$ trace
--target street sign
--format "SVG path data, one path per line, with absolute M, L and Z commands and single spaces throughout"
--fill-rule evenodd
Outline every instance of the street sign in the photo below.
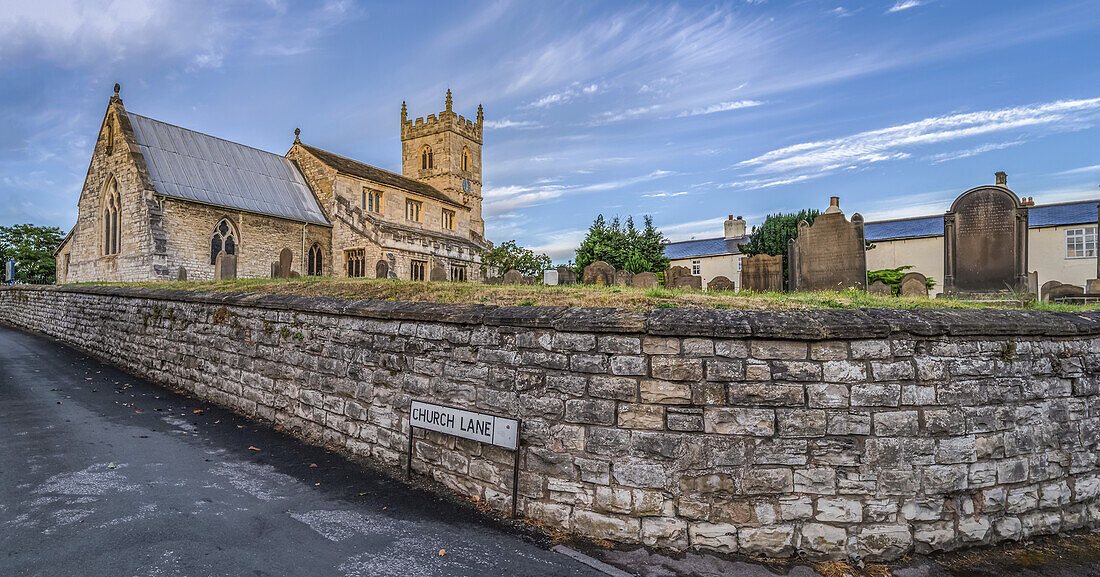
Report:
M 410 411 L 410 424 L 415 427 L 431 430 L 473 440 L 491 444 L 513 450 L 517 450 L 519 424 L 517 420 L 413 400 Z

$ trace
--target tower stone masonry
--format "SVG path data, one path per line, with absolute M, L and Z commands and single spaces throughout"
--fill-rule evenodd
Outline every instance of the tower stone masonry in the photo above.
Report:
M 451 92 L 448 88 L 444 111 L 412 120 L 408 118 L 406 103 L 402 103 L 401 122 L 402 164 L 404 176 L 429 184 L 470 208 L 470 232 L 478 240 L 484 239 L 484 221 L 482 215 L 482 171 L 481 154 L 484 119 L 482 107 L 478 107 L 476 122 L 454 113 Z

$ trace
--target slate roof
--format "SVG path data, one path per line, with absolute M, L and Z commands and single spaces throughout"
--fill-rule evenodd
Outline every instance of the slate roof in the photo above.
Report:
M 943 215 L 930 216 L 875 222 L 871 221 L 864 223 L 865 239 L 872 242 L 878 241 L 943 235 Z M 1100 200 L 1084 201 L 1032 206 L 1029 211 L 1029 228 L 1094 223 L 1099 219 L 1097 205 Z
M 137 141 L 157 193 L 176 198 L 279 217 L 302 222 L 329 225 L 328 221 L 300 171 L 285 157 L 127 112 Z
M 311 146 L 302 144 L 301 146 L 316 157 L 322 162 L 340 172 L 383 184 L 410 191 L 435 199 L 459 206 L 464 206 L 437 189 L 425 183 L 382 169 Z
M 747 243 L 749 237 L 745 236 L 727 240 L 723 237 L 667 243 L 664 248 L 664 255 L 671 260 L 728 254 L 740 254 L 739 244 Z

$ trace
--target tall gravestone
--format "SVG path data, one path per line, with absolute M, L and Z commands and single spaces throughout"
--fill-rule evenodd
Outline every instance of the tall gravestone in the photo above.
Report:
M 187 281 L 187 269 L 181 265 L 177 270 L 177 280 L 182 281 Z
M 839 197 L 832 197 L 829 208 L 815 218 L 812 226 L 806 221 L 799 222 L 797 237 L 789 241 L 788 252 L 789 280 L 791 291 L 832 291 L 849 289 L 864 290 L 867 286 L 866 253 L 864 234 L 863 217 L 857 213 L 853 214 L 850 223 L 839 208 Z
M 436 263 L 432 267 L 430 271 L 429 280 L 435 282 L 442 282 L 447 280 L 446 271 L 440 264 Z
M 761 254 L 741 259 L 741 282 L 742 290 L 748 290 L 758 292 L 781 292 L 783 288 L 783 255 L 767 255 Z
M 958 197 L 944 216 L 944 295 L 971 298 L 981 298 L 1008 292 L 1025 293 L 1028 289 L 1027 271 L 1028 229 L 1028 209 L 1008 187 L 1004 173 L 997 173 L 997 184 L 993 186 L 981 186 L 967 191 Z
M 689 268 L 677 265 L 669 268 L 665 273 L 665 286 L 669 288 L 675 288 L 676 281 L 679 277 L 686 276 L 690 276 L 691 272 Z
M 280 251 L 279 258 L 279 278 L 291 278 L 293 255 L 292 251 L 288 248 L 285 248 Z
M 563 266 L 557 267 L 558 277 L 558 282 L 563 285 L 568 284 L 576 284 L 577 280 L 576 272 L 571 267 Z
M 215 280 L 225 280 L 237 278 L 237 259 L 236 255 L 227 254 L 223 251 L 218 253 L 215 260 Z

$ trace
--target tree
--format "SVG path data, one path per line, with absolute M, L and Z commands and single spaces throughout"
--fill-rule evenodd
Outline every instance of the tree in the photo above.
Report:
M 550 267 L 552 263 L 550 257 L 545 254 L 537 254 L 530 250 L 518 246 L 515 240 L 510 240 L 480 253 L 481 259 L 481 264 L 480 268 L 483 276 L 488 276 L 490 272 L 501 275 L 513 269 L 526 276 L 537 276 Z
M 820 213 L 814 209 L 803 209 L 797 213 L 789 214 L 778 213 L 767 216 L 763 224 L 758 227 L 754 226 L 749 236 L 749 242 L 739 245 L 742 253 L 751 256 L 762 254 L 774 256 L 783 255 L 784 284 L 788 276 L 788 245 L 790 240 L 797 237 L 799 223 L 804 220 L 811 224 Z
M 575 267 L 579 274 L 589 265 L 597 261 L 605 261 L 616 269 L 634 272 L 659 272 L 668 268 L 669 260 L 663 254 L 664 244 L 666 240 L 663 234 L 653 226 L 652 217 L 644 216 L 645 228 L 640 231 L 636 228 L 632 216 L 623 221 L 616 217 L 608 224 L 602 214 L 597 216 L 577 251 Z
M 56 281 L 56 263 L 53 253 L 63 239 L 60 228 L 37 226 L 30 224 L 21 224 L 5 227 L 0 225 L 0 260 L 6 261 L 10 259 L 15 259 L 16 282 L 52 283 Z

